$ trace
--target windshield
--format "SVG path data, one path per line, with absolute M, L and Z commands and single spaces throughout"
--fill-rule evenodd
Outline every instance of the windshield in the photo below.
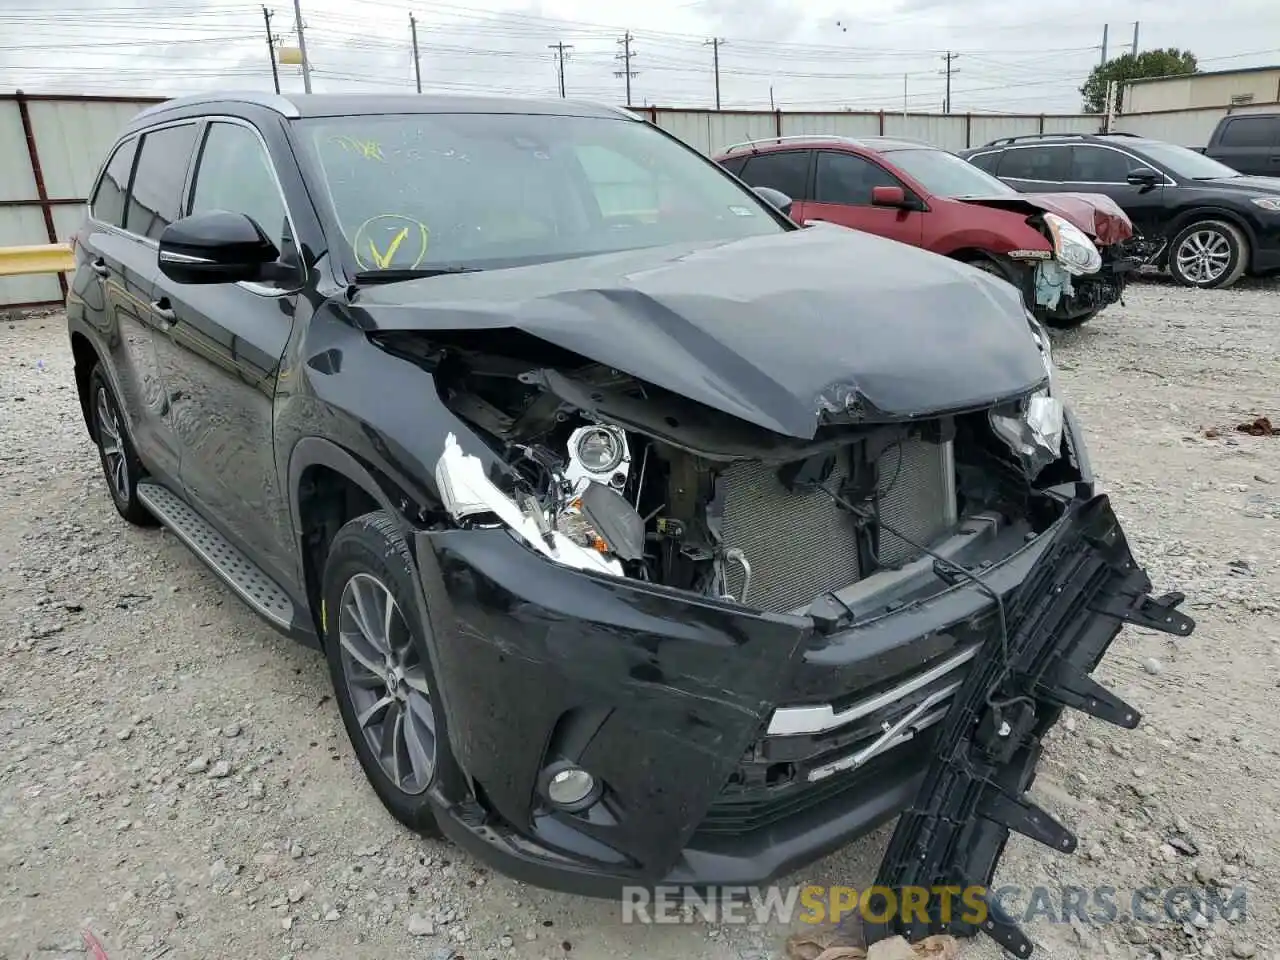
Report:
M 933 195 L 951 198 L 978 197 L 1013 194 L 1017 191 L 970 163 L 953 154 L 941 150 L 924 148 L 891 151 L 886 155 L 888 160 L 917 181 Z
M 1140 146 L 1141 152 L 1176 175 L 1186 179 L 1209 179 L 1232 178 L 1242 176 L 1235 169 L 1197 152 L 1181 146 L 1160 142 L 1143 142 Z
M 674 243 L 728 241 L 785 230 L 763 202 L 704 159 L 642 123 L 626 119 L 510 114 L 411 114 L 299 120 L 305 144 L 317 161 L 337 221 L 358 271 L 425 270 L 445 267 L 487 269 Z

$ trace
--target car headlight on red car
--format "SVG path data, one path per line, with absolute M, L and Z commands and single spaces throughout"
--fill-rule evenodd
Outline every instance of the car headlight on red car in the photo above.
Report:
M 1052 213 L 1046 213 L 1043 218 L 1046 226 L 1049 230 L 1054 246 L 1055 257 L 1064 270 L 1073 276 L 1096 273 L 1102 266 L 1101 255 L 1092 240 L 1079 228 L 1065 219 Z

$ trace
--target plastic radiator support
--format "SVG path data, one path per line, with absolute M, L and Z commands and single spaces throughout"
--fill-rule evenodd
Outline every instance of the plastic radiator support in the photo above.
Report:
M 1020 590 L 1006 605 L 1006 629 L 989 638 L 941 725 L 933 759 L 913 804 L 900 818 L 877 876 L 876 886 L 893 892 L 900 906 L 908 890 L 989 888 L 1010 832 L 1022 834 L 1064 853 L 1074 852 L 1075 834 L 1025 797 L 1041 753 L 1043 736 L 1057 721 L 1066 706 L 1130 730 L 1138 725 L 1141 715 L 1089 676 L 1125 622 L 1184 637 L 1193 633 L 1195 622 L 1175 609 L 1185 598 L 1176 592 L 1152 599 L 1150 579 L 1135 561 L 1106 495 L 1099 495 L 1073 506 Z M 1030 957 L 1034 946 L 1024 932 L 988 901 L 986 918 L 977 926 L 943 918 L 942 901 L 930 895 L 927 921 L 873 900 L 873 915 L 889 914 L 888 921 L 865 925 L 868 944 L 899 934 L 912 943 L 934 933 L 970 936 L 982 930 L 1016 957 Z

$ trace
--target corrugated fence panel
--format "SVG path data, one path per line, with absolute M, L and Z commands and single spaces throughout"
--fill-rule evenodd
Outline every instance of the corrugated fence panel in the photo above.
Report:
M 1045 115 L 1043 124 L 1045 133 L 1065 133 L 1096 134 L 1102 131 L 1105 121 L 1104 116 L 1093 114 L 1083 114 L 1074 116 L 1059 116 Z
M 1206 145 L 1217 123 L 1228 111 L 1224 108 L 1164 112 L 1156 114 L 1144 114 L 1122 115 L 1116 118 L 1114 129 L 1157 139 L 1184 146 L 1201 147 Z
M 49 243 L 42 212 L 38 206 L 0 207 L 0 247 L 45 244 Z M 13 277 L 0 277 L 0 309 L 8 305 L 61 300 L 61 292 L 56 275 L 30 275 Z M 0 141 L 0 147 L 8 146 Z
M 880 131 L 880 117 L 878 113 L 784 113 L 782 119 L 782 133 L 787 136 L 804 135 L 826 135 L 850 137 L 858 137 L 877 136 Z
M 0 201 L 36 199 L 37 192 L 28 154 L 19 108 L 15 101 L 0 101 Z
M 93 177 L 119 132 L 146 104 L 138 103 L 90 101 L 32 101 L 28 107 L 39 150 L 42 171 L 47 193 L 52 198 L 85 198 L 91 186 Z
M 776 136 L 776 115 L 768 112 L 739 112 L 688 111 L 659 108 L 655 111 L 658 125 L 702 153 L 710 155 L 733 143 Z
M 1039 133 L 1041 118 L 998 115 L 972 115 L 970 123 L 970 146 L 976 147 L 985 145 L 996 139 L 1015 136 L 1020 136 Z
M 921 141 L 948 150 L 957 150 L 965 148 L 966 117 L 962 115 L 895 114 L 885 113 L 885 136 L 896 136 Z

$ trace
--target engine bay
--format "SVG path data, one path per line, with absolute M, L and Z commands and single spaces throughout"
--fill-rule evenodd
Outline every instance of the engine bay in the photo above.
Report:
M 508 470 L 505 477 L 491 478 L 476 451 L 462 449 L 452 434 L 435 473 L 441 491 L 454 491 L 445 507 L 453 522 L 506 525 L 517 536 L 558 562 L 779 613 L 802 613 L 816 598 L 918 558 L 931 543 L 955 531 L 966 515 L 995 511 L 1022 522 L 1036 512 L 1034 491 L 1019 460 L 992 430 L 986 410 L 909 423 L 832 423 L 807 442 L 768 431 L 540 342 L 471 344 L 465 335 L 441 343 L 416 336 L 384 341 L 384 347 L 430 369 L 444 404 L 479 433 Z

